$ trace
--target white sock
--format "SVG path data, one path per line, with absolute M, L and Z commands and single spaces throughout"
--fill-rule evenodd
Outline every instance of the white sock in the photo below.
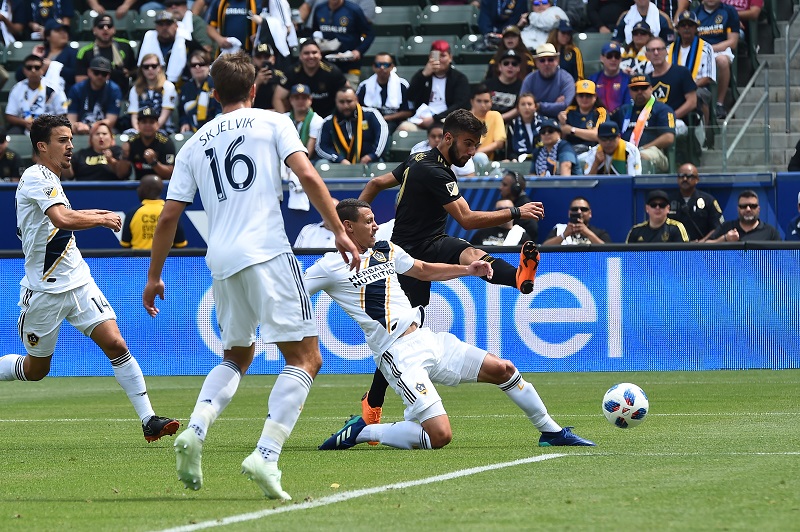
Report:
M 512 401 L 523 410 L 525 414 L 540 432 L 557 432 L 561 430 L 561 426 L 550 417 L 544 404 L 533 386 L 522 378 L 518 371 L 515 371 L 514 375 L 505 383 L 498 385 L 501 390 L 505 392 Z
M 135 358 L 128 351 L 116 359 L 110 360 L 116 380 L 126 393 L 143 424 L 145 424 L 155 413 L 151 405 L 147 392 L 146 386 L 142 372 Z
M 0 358 L 0 381 L 8 381 L 17 380 L 26 381 L 25 375 L 23 369 L 24 356 L 16 354 L 8 354 Z
M 313 382 L 313 378 L 304 370 L 295 366 L 286 365 L 277 379 L 268 399 L 268 413 L 261 436 L 258 441 L 257 449 L 266 461 L 277 461 L 284 443 L 291 433 L 298 419 Z
M 403 421 L 389 424 L 377 424 L 367 425 L 357 437 L 355 442 L 362 443 L 373 441 L 377 441 L 384 445 L 401 449 L 430 449 L 431 445 L 429 437 L 420 424 L 409 421 Z
M 223 361 L 209 372 L 202 386 L 194 409 L 189 420 L 188 429 L 194 430 L 201 441 L 205 440 L 207 431 L 222 411 L 228 406 L 237 390 L 241 379 L 241 370 L 236 364 L 230 361 Z

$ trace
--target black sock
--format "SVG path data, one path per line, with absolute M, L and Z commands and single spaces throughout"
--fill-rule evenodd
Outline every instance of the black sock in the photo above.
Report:
M 380 370 L 376 370 L 374 374 L 372 383 L 368 393 L 367 400 L 370 407 L 382 407 L 383 403 L 384 403 L 386 391 L 388 387 L 388 383 Z
M 517 288 L 516 277 L 517 268 L 513 267 L 509 263 L 502 259 L 496 258 L 486 253 L 480 260 L 490 263 L 493 269 L 493 275 L 492 279 L 482 278 L 489 283 L 503 285 Z

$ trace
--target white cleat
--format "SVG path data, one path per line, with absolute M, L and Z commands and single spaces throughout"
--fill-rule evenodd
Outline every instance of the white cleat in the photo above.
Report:
M 242 462 L 242 474 L 246 475 L 248 479 L 254 481 L 262 490 L 267 498 L 274 499 L 292 500 L 292 497 L 281 488 L 281 472 L 277 467 L 277 462 L 266 462 L 258 451 L 255 451 Z
M 178 436 L 174 443 L 174 450 L 176 455 L 178 478 L 184 485 L 188 489 L 197 490 L 201 489 L 203 481 L 203 477 L 201 465 L 202 451 L 202 442 L 193 430 L 187 429 Z

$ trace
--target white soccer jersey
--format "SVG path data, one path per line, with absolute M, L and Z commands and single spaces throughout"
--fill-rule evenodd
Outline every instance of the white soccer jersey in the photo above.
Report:
M 21 280 L 21 285 L 32 290 L 51 293 L 60 293 L 87 284 L 91 279 L 90 270 L 77 247 L 73 232 L 56 228 L 45 213 L 53 205 L 62 204 L 71 209 L 70 203 L 64 193 L 59 177 L 42 165 L 34 165 L 25 170 L 19 182 L 15 197 L 17 221 L 17 233 L 21 240 L 25 259 L 25 277 Z
M 375 246 L 361 255 L 362 267 L 358 273 L 351 271 L 338 252 L 327 253 L 305 272 L 305 284 L 310 295 L 323 290 L 347 313 L 358 322 L 365 334 L 367 343 L 374 354 L 379 355 L 386 351 L 396 339 L 400 337 L 413 322 L 421 320 L 419 308 L 413 308 L 401 288 L 397 274 L 407 272 L 414 264 L 414 259 L 397 245 L 387 241 L 378 241 Z
M 291 253 L 291 247 L 285 232 L 280 203 L 283 195 L 281 177 L 281 169 L 287 157 L 296 152 L 307 153 L 291 120 L 285 116 L 272 111 L 252 108 L 244 108 L 215 117 L 194 134 L 178 153 L 166 198 L 191 204 L 198 190 L 208 218 L 208 247 L 206 261 L 214 279 L 224 279 L 251 265 L 264 262 L 282 253 Z
M 34 117 L 34 119 L 43 114 L 67 115 L 68 102 L 65 93 L 60 89 L 48 90 L 44 84 L 40 84 L 35 90 L 30 88 L 27 80 L 22 80 L 14 85 L 9 95 L 5 113 L 22 118 Z

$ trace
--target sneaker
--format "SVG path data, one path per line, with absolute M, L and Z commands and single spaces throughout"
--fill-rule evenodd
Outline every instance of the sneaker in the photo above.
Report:
M 379 424 L 381 420 L 382 412 L 382 407 L 374 407 L 370 406 L 367 399 L 368 395 L 368 391 L 362 398 L 361 404 L 362 408 L 362 417 L 366 425 L 373 424 Z
M 727 116 L 727 111 L 725 108 L 724 104 L 717 102 L 715 106 L 715 112 L 717 119 L 725 119 Z
M 532 292 L 537 269 L 539 264 L 540 256 L 536 243 L 532 241 L 528 241 L 523 244 L 520 255 L 520 259 L 516 274 L 516 281 L 519 291 L 525 295 Z
M 176 456 L 178 479 L 182 482 L 187 489 L 198 490 L 202 487 L 203 477 L 201 466 L 202 450 L 202 442 L 193 430 L 187 428 L 182 434 L 177 437 L 173 446 Z
M 281 488 L 281 479 L 282 473 L 277 467 L 277 462 L 268 462 L 263 459 L 260 453 L 256 450 L 247 457 L 242 463 L 242 474 L 246 475 L 248 479 L 254 481 L 261 489 L 267 498 L 274 499 L 292 500 L 292 497 Z
M 147 424 L 142 424 L 143 433 L 145 438 L 148 443 L 153 442 L 164 436 L 171 436 L 175 434 L 181 425 L 177 420 L 153 415 L 148 421 Z
M 539 447 L 560 446 L 596 446 L 596 444 L 589 440 L 582 438 L 570 430 L 574 427 L 564 427 L 560 432 L 550 432 L 542 433 L 539 440 Z
M 341 450 L 350 448 L 357 444 L 356 439 L 367 424 L 361 416 L 351 416 L 342 429 L 335 433 L 318 447 L 319 450 Z

